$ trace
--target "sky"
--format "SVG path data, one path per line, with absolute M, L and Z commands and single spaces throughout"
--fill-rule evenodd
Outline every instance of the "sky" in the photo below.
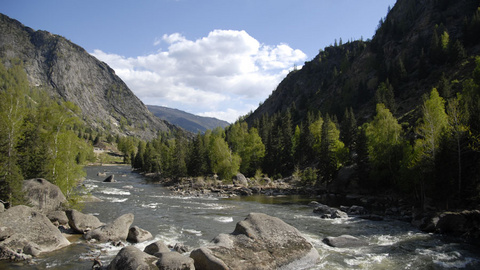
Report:
M 91 54 L 112 67 L 116 73 L 145 104 L 166 106 L 202 116 L 216 117 L 231 123 L 259 106 L 294 67 L 301 68 L 305 62 L 313 59 L 320 50 L 338 41 L 343 41 L 372 38 L 380 19 L 385 16 L 389 7 L 393 7 L 396 0 L 177 0 L 81 0 L 1 0 L 0 12 L 36 30 L 45 30 L 64 37 L 82 47 Z

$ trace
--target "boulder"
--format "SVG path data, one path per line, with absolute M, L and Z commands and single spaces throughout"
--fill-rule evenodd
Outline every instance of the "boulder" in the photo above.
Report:
M 363 240 L 360 239 L 353 236 L 347 235 L 340 235 L 342 236 L 334 237 L 327 237 L 322 241 L 325 243 L 329 245 L 330 246 L 340 248 L 345 248 L 360 247 L 368 245 L 368 243 Z
M 129 229 L 134 220 L 134 216 L 131 212 L 123 215 L 119 217 L 111 223 L 101 226 L 84 234 L 84 238 L 87 240 L 91 240 L 94 239 L 101 242 L 118 241 L 124 241 L 128 238 Z
M 132 243 L 138 243 L 146 241 L 152 239 L 153 237 L 151 233 L 145 230 L 138 227 L 138 226 L 134 226 L 130 228 L 128 233 L 127 240 L 128 241 Z
M 62 204 L 67 202 L 66 198 L 62 192 L 59 187 L 42 178 L 38 178 L 36 179 L 24 180 L 23 183 L 23 189 L 22 189 L 25 193 L 25 197 L 28 203 L 35 208 L 40 210 L 43 213 L 47 213 L 51 211 L 59 210 L 61 208 Z
M 194 270 L 195 268 L 193 259 L 180 254 L 181 253 L 173 252 L 165 252 L 161 253 L 158 253 L 154 255 L 158 258 L 158 262 L 157 260 L 156 265 L 157 266 L 159 270 Z
M 157 257 L 148 254 L 143 252 L 137 248 L 133 246 L 129 246 L 122 248 L 109 265 L 107 269 L 112 270 L 133 270 L 142 269 L 140 270 L 158 269 L 155 264 L 158 259 Z
M 87 232 L 97 228 L 105 224 L 98 219 L 98 218 L 90 214 L 84 214 L 76 210 L 68 210 L 65 212 L 68 219 L 68 223 L 73 230 L 77 233 L 83 234 Z
M 239 173 L 233 177 L 233 182 L 235 186 L 240 187 L 248 187 L 248 181 L 244 175 L 240 173 Z
M 32 255 L 30 255 L 22 253 L 17 252 L 6 246 L 1 243 L 0 244 L 0 260 L 19 261 L 23 261 L 32 259 Z
M 46 214 L 47 217 L 55 226 L 64 225 L 68 224 L 69 220 L 65 212 L 63 211 L 54 211 Z
M 0 203 L 0 213 L 5 211 L 5 208 L 3 203 L 1 201 Z
M 470 211 L 466 210 L 461 212 L 445 212 L 438 215 L 435 230 L 435 232 L 445 234 L 464 237 L 470 239 L 480 239 L 480 210 L 474 210 Z
M 0 214 L 0 228 L 2 228 L 2 237 L 4 240 L 0 243 L 3 247 L 2 250 L 6 252 L 10 249 L 16 252 L 20 250 L 29 255 L 37 256 L 42 253 L 49 252 L 68 246 L 70 243 L 45 215 L 38 210 L 27 206 L 20 205 L 8 209 Z
M 107 177 L 103 182 L 116 182 L 114 178 L 114 175 L 111 175 Z
M 310 242 L 305 239 L 298 230 L 279 219 L 278 218 L 259 213 L 250 213 L 246 219 L 237 223 L 235 230 L 232 234 L 221 234 L 216 237 L 210 245 L 192 251 L 190 257 L 194 259 L 196 269 L 275 269 L 279 268 L 286 269 L 292 269 L 305 268 L 313 265 L 317 262 L 319 255 L 317 251 Z
M 145 247 L 144 252 L 151 255 L 158 253 L 170 252 L 170 250 L 162 241 L 158 241 L 153 243 L 152 243 Z
M 319 203 L 315 208 L 313 211 L 315 213 L 321 215 L 322 218 L 348 218 L 348 214 L 338 209 L 327 206 Z

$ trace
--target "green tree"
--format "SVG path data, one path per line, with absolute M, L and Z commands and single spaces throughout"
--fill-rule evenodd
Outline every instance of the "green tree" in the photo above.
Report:
M 21 66 L 15 65 L 8 70 L 0 63 L 0 149 L 0 198 L 13 204 L 22 201 L 22 196 L 21 192 L 23 179 L 18 162 L 18 157 L 16 148 L 21 136 L 21 128 L 26 111 L 25 102 L 26 94 L 28 90 L 28 82 L 26 75 L 23 71 Z
M 371 165 L 371 174 L 372 186 L 383 187 L 387 187 L 396 182 L 400 168 L 401 162 L 403 158 L 404 141 L 402 135 L 402 128 L 396 119 L 385 105 L 381 103 L 377 105 L 376 115 L 372 121 L 366 125 L 365 132 L 367 139 L 368 152 L 369 156 L 369 161 Z
M 334 180 L 336 176 L 338 170 L 346 160 L 348 156 L 348 150 L 345 146 L 343 142 L 340 141 L 340 132 L 335 122 L 331 120 L 328 114 L 323 124 L 321 130 L 321 137 L 320 156 L 319 171 L 321 175 L 323 183 L 328 183 Z
M 232 153 L 227 143 L 223 137 L 218 134 L 213 134 L 210 140 L 209 149 L 209 157 L 213 173 L 217 174 L 221 179 L 230 180 L 232 176 L 238 172 L 240 165 L 240 157 L 236 154 Z
M 389 83 L 388 79 L 386 82 L 382 82 L 378 87 L 375 94 L 375 103 L 377 104 L 382 103 L 388 109 L 392 112 L 396 112 L 396 107 L 393 86 Z

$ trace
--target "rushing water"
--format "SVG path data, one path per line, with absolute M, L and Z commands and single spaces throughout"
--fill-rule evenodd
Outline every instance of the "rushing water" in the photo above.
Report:
M 233 231 L 236 223 L 242 220 L 251 212 L 261 212 L 277 217 L 300 230 L 312 243 L 317 249 L 320 255 L 320 260 L 314 269 L 480 269 L 480 250 L 474 246 L 436 235 L 422 233 L 407 223 L 395 220 L 371 221 L 355 218 L 326 220 L 313 213 L 311 208 L 306 205 L 312 198 L 293 196 L 268 197 L 264 196 L 239 197 L 228 199 L 221 199 L 213 197 L 187 197 L 175 195 L 161 185 L 150 183 L 142 176 L 131 172 L 128 166 L 86 167 L 87 177 L 84 183 L 87 190 L 104 202 L 86 203 L 83 212 L 97 215 L 101 221 L 107 223 L 126 213 L 134 213 L 135 217 L 133 224 L 151 232 L 155 239 L 135 245 L 141 249 L 150 243 L 159 240 L 171 245 L 181 243 L 189 246 L 191 250 L 206 244 L 220 233 L 229 233 Z M 36 258 L 33 265 L 0 263 L 0 269 L 90 269 L 93 263 L 91 259 L 98 256 L 104 264 L 108 264 L 121 248 L 110 244 L 89 244 L 77 237 L 71 237 L 73 244 L 68 247 L 40 258 Z M 323 243 L 322 239 L 328 236 L 338 236 L 343 234 L 353 235 L 368 242 L 369 246 L 358 248 L 332 248 Z M 97 172 L 104 172 L 108 175 L 114 174 L 116 183 L 103 183 L 104 176 L 97 176 Z

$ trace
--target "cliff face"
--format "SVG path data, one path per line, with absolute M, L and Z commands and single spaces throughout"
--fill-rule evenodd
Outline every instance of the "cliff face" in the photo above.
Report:
M 361 40 L 328 47 L 321 51 L 313 60 L 306 62 L 302 69 L 289 74 L 266 101 L 245 120 L 250 124 L 265 114 L 271 115 L 283 112 L 289 108 L 295 108 L 294 121 L 300 121 L 306 118 L 308 111 L 320 111 L 324 114 L 336 115 L 340 120 L 346 108 L 352 107 L 360 120 L 366 120 L 374 114 L 375 106 L 375 93 L 381 83 L 385 82 L 391 85 L 395 94 L 396 109 L 395 113 L 397 117 L 405 117 L 405 121 L 415 121 L 416 109 L 422 101 L 422 95 L 434 87 L 441 88 L 440 81 L 462 81 L 466 74 L 471 74 L 474 67 L 472 57 L 480 53 L 479 6 L 478 0 L 461 0 L 457 1 L 439 0 L 398 0 L 386 17 L 381 20 L 379 27 L 373 39 L 366 41 Z M 445 99 L 450 97 L 460 90 L 461 84 L 450 84 L 449 92 L 441 93 Z
M 7 67 L 11 59 L 20 60 L 23 64 L 31 85 L 45 90 L 49 95 L 59 97 L 64 100 L 72 102 L 81 108 L 84 121 L 93 128 L 115 134 L 133 135 L 146 139 L 153 138 L 158 131 L 166 131 L 174 127 L 170 124 L 153 116 L 146 107 L 132 92 L 107 64 L 98 60 L 83 49 L 64 38 L 45 31 L 35 31 L 4 15 L 0 14 L 0 57 Z

